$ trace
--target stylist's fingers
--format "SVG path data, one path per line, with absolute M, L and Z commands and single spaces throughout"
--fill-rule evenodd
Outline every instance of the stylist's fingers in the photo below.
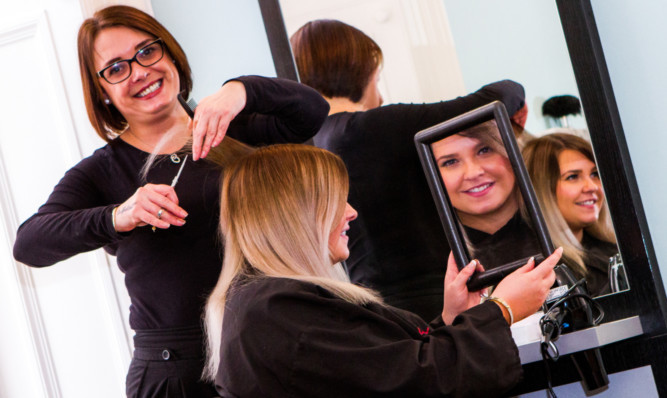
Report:
M 155 193 L 151 196 L 151 200 L 159 202 L 162 201 L 162 196 L 178 206 L 179 200 L 175 192 L 174 188 L 168 185 L 164 184 L 146 184 L 143 188 L 151 191 Z
M 212 147 L 215 147 L 219 145 L 222 141 L 226 135 L 229 125 L 232 119 L 230 118 L 221 117 L 218 123 L 217 130 L 215 137 L 212 143 Z
M 222 86 L 217 92 L 203 99 L 195 111 L 195 128 L 193 132 L 193 160 L 197 160 L 208 155 L 211 148 L 218 145 L 226 135 L 227 129 L 230 123 L 245 107 L 247 98 L 244 83 L 237 81 L 229 81 Z
M 195 115 L 195 128 L 193 132 L 193 160 L 197 160 L 206 156 L 210 149 L 216 133 L 219 116 L 220 115 L 207 113 L 204 109 L 200 113 Z
M 200 124 L 198 115 L 196 112 L 195 118 L 192 122 L 192 150 L 193 160 L 195 161 L 200 158 L 205 131 L 203 129 L 204 124 Z
M 139 188 L 135 194 L 138 211 L 136 214 L 142 222 L 162 229 L 167 228 L 171 225 L 183 225 L 187 212 L 178 205 L 178 198 L 172 186 L 161 184 L 148 184 Z
M 153 220 L 150 224 L 161 228 L 167 228 L 171 225 L 183 225 L 188 214 L 183 208 L 178 205 L 179 201 L 173 187 L 165 185 L 155 185 L 154 188 L 157 195 L 152 197 L 151 200 L 154 205 L 158 207 L 157 211 L 151 212 L 151 216 L 154 214 L 158 221 Z
M 213 115 L 209 120 L 204 142 L 202 147 L 201 158 L 205 158 L 208 154 L 210 150 L 214 145 L 216 138 L 219 133 L 218 129 L 218 125 L 221 119 L 226 116 Z

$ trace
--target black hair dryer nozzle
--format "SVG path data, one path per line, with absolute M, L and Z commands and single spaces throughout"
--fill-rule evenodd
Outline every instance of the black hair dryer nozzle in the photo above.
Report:
M 560 304 L 562 310 L 567 313 L 564 318 L 563 325 L 568 325 L 567 328 L 572 331 L 585 329 L 596 325 L 589 299 L 583 298 L 589 296 L 585 285 L 577 283 L 570 269 L 565 264 L 560 264 L 554 268 L 556 275 L 556 285 L 561 286 L 575 286 L 570 295 L 573 297 L 567 299 Z M 588 393 L 596 391 L 601 389 L 609 384 L 608 376 L 602 360 L 599 348 L 593 348 L 588 350 L 577 352 L 570 355 L 581 378 L 583 388 Z

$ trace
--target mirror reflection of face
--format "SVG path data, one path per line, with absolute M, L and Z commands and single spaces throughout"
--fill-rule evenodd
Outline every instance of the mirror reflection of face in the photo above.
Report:
M 566 149 L 559 154 L 558 159 L 560 174 L 556 189 L 557 204 L 566 222 L 576 236 L 585 228 L 597 221 L 604 199 L 601 183 L 596 165 L 582 153 L 574 150 Z
M 432 144 L 432 149 L 445 187 L 453 207 L 457 209 L 462 222 L 466 225 L 466 218 L 475 217 L 490 217 L 499 216 L 503 219 L 510 219 L 518 209 L 518 205 L 515 193 L 515 176 L 509 159 L 492 146 L 476 138 L 456 134 Z
M 346 260 L 349 256 L 348 239 L 347 232 L 350 228 L 349 223 L 357 218 L 357 211 L 348 203 L 346 203 L 345 209 L 342 217 L 340 221 L 330 233 L 328 245 L 331 259 L 333 264 Z

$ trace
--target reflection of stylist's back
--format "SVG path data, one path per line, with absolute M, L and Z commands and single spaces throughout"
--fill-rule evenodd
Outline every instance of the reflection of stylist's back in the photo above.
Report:
M 377 88 L 382 52 L 375 42 L 359 30 L 335 20 L 320 20 L 307 23 L 292 36 L 291 42 L 302 82 L 318 90 L 329 102 L 331 109 L 328 119 L 314 139 L 315 144 L 340 155 L 349 170 L 351 186 L 349 202 L 360 212 L 356 229 L 350 232 L 350 257 L 347 264 L 353 281 L 379 290 L 389 304 L 415 312 L 427 320 L 433 319 L 442 309 L 442 281 L 445 271 L 441 261 L 448 256 L 449 248 L 413 142 L 413 137 L 418 131 L 495 100 L 502 100 L 511 115 L 523 106 L 524 92 L 520 85 L 511 81 L 502 81 L 488 85 L 472 94 L 452 100 L 429 104 L 402 104 L 381 106 L 382 100 Z

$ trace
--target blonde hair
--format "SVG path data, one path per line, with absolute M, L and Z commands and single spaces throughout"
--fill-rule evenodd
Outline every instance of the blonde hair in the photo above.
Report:
M 329 235 L 343 216 L 348 194 L 348 175 L 342 160 L 328 151 L 307 145 L 284 144 L 264 147 L 243 158 L 227 169 L 222 183 L 220 226 L 225 245 L 223 268 L 217 284 L 208 300 L 205 313 L 205 326 L 207 334 L 207 362 L 203 376 L 206 380 L 214 380 L 219 366 L 219 355 L 226 301 L 237 278 L 248 279 L 266 277 L 287 278 L 311 282 L 328 290 L 344 300 L 361 305 L 371 302 L 381 302 L 379 296 L 373 291 L 351 284 L 340 264 L 332 264 L 328 244 Z
M 205 161 L 216 165 L 224 170 L 239 158 L 254 151 L 255 148 L 242 142 L 226 136 L 218 146 L 211 147 L 206 158 L 201 158 Z M 167 133 L 162 137 L 144 163 L 139 173 L 142 180 L 146 181 L 148 173 L 153 166 L 170 157 L 168 156 L 159 154 L 162 148 L 175 137 L 176 133 Z M 192 156 L 192 138 L 190 138 L 182 148 L 175 153 L 181 158 L 186 155 Z
M 497 123 L 494 119 L 475 125 L 456 134 L 458 135 L 476 140 L 492 148 L 494 151 L 499 153 L 506 158 L 508 157 L 505 147 L 503 143 Z
M 585 254 L 584 248 L 570 229 L 557 204 L 556 189 L 561 174 L 558 159 L 561 152 L 567 149 L 577 151 L 595 163 L 591 144 L 582 138 L 572 134 L 562 133 L 553 133 L 529 141 L 523 150 L 523 155 L 527 170 L 531 179 L 549 231 L 555 247 L 562 246 L 564 250 L 563 257 L 576 273 L 583 277 L 588 273 L 584 262 Z M 616 240 L 606 201 L 602 206 L 597 221 L 584 229 L 589 234 L 601 240 L 616 244 Z

